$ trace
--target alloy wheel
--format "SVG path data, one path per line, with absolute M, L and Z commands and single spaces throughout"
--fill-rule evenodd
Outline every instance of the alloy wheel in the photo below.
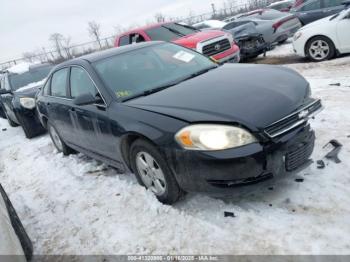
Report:
M 317 40 L 313 42 L 312 42 L 309 48 L 309 53 L 312 58 L 316 60 L 323 60 L 327 58 L 330 52 L 330 47 L 328 43 L 326 41 L 322 40 Z
M 49 129 L 53 142 L 58 150 L 62 152 L 63 150 L 63 145 L 61 140 L 57 132 L 54 127 L 50 125 Z

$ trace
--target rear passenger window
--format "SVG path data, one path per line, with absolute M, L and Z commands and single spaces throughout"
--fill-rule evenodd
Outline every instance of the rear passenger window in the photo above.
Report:
M 67 79 L 68 75 L 68 68 L 66 68 L 58 71 L 53 74 L 51 82 L 51 94 L 52 96 L 63 97 L 67 97 L 66 88 Z
M 84 69 L 77 67 L 72 67 L 71 72 L 70 80 L 71 94 L 72 98 L 75 98 L 81 95 L 90 93 L 94 96 L 96 96 L 97 92 L 97 90 L 94 84 L 90 78 L 88 74 Z
M 129 45 L 130 43 L 129 39 L 129 35 L 125 36 L 122 36 L 119 41 L 119 46 Z

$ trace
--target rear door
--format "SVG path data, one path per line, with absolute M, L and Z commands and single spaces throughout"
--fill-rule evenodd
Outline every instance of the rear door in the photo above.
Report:
M 74 129 L 78 137 L 77 140 L 83 148 L 108 158 L 115 159 L 117 152 L 117 144 L 115 139 L 112 135 L 110 122 L 108 117 L 106 105 L 101 94 L 87 71 L 82 67 L 78 66 L 74 66 L 71 68 L 70 81 L 70 90 L 71 98 L 73 99 L 81 95 L 89 93 L 96 97 L 102 98 L 103 102 L 97 104 L 81 106 L 74 105 L 70 113 L 73 120 Z
M 323 0 L 323 9 L 324 17 L 330 16 L 339 12 L 344 9 L 344 5 L 342 5 L 342 2 L 345 0 Z
M 69 68 L 67 67 L 57 71 L 52 75 L 51 79 L 49 95 L 45 101 L 49 120 L 53 125 L 56 129 L 63 140 L 70 143 L 74 143 L 76 139 L 76 136 L 74 132 L 72 120 L 71 119 L 69 113 L 72 107 L 72 101 L 68 95 L 68 87 L 67 87 L 69 76 Z
M 303 24 L 307 24 L 322 18 L 325 17 L 322 7 L 322 0 L 311 0 L 309 1 L 308 1 L 297 9 L 297 14 L 299 18 Z

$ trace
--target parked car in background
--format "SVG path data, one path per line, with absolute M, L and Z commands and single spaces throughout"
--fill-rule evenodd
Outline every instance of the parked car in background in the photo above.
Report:
M 6 117 L 1 101 L 1 95 L 0 97 L 0 117 L 6 119 Z M 2 89 L 1 85 L 3 76 L 3 72 L 1 72 L 0 75 L 0 90 Z
M 218 63 L 233 62 L 239 62 L 240 56 L 239 48 L 234 41 L 232 35 L 219 30 L 201 31 L 193 27 L 177 23 L 162 23 L 153 25 L 140 28 L 124 33 L 116 38 L 115 45 L 117 47 L 137 43 L 149 41 L 166 41 L 175 43 L 188 48 L 196 50 L 196 51 L 216 60 Z
M 338 13 L 345 8 L 343 4 L 344 0 L 309 0 L 298 7 L 296 8 L 291 9 L 291 12 L 298 17 L 302 24 L 305 25 L 315 21 L 329 16 Z
M 254 23 L 258 32 L 263 35 L 265 42 L 272 45 L 273 44 L 282 43 L 286 41 L 289 37 L 293 36 L 296 31 L 302 26 L 298 18 L 292 14 L 281 12 L 275 10 L 269 9 L 262 9 L 240 15 L 242 16 L 234 21 L 229 23 L 222 28 L 226 30 L 229 30 L 250 22 Z
M 33 252 L 33 248 L 32 243 L 25 230 L 11 202 L 3 188 L 0 183 L 0 250 L 0 256 L 1 260 L 15 262 L 20 262 L 27 261 L 31 260 Z
M 193 27 L 199 30 L 204 29 L 219 29 L 223 28 L 226 24 L 225 22 L 217 20 L 206 20 L 201 22 L 193 24 L 192 27 Z
M 264 40 L 263 36 L 257 31 L 255 24 L 251 22 L 245 23 L 243 25 L 227 30 L 224 29 L 227 24 L 223 22 L 214 20 L 212 23 L 208 20 L 201 23 L 195 24 L 191 26 L 198 28 L 201 28 L 201 30 L 208 30 L 219 29 L 228 32 L 233 35 L 235 41 L 240 49 L 240 55 L 241 61 L 249 59 L 254 58 L 266 52 L 271 47 Z
M 17 69 L 24 66 L 19 65 L 9 69 L 5 74 L 2 80 L 0 94 L 2 107 L 10 125 L 14 127 L 20 125 L 23 129 L 26 137 L 31 138 L 37 135 L 42 134 L 45 130 L 40 123 L 39 118 L 38 120 L 35 105 L 35 97 L 39 89 L 44 82 L 52 67 L 50 64 L 43 64 L 41 65 L 27 65 L 18 71 Z
M 283 1 L 278 1 L 271 4 L 267 6 L 268 9 L 272 9 L 283 12 L 289 12 L 290 10 L 294 5 L 296 1 L 294 0 L 281 0 Z
M 255 58 L 261 54 L 265 54 L 271 48 L 270 45 L 265 42 L 263 35 L 258 32 L 256 25 L 252 22 L 247 22 L 249 23 L 244 23 L 229 30 L 225 30 L 232 34 L 240 49 L 241 57 L 242 61 L 249 59 Z
M 47 128 L 58 151 L 67 154 L 73 149 L 103 161 L 123 171 L 127 168 L 134 172 L 139 183 L 154 193 L 160 201 L 169 204 L 176 202 L 184 192 L 204 192 L 219 195 L 230 193 L 237 186 L 260 182 L 278 175 L 295 173 L 310 164 L 309 158 L 313 150 L 315 136 L 307 121 L 322 107 L 320 100 L 311 98 L 309 84 L 301 75 L 290 69 L 283 67 L 260 65 L 239 65 L 227 64 L 220 66 L 197 52 L 168 42 L 150 42 L 108 50 L 71 60 L 56 67 L 51 73 L 46 84 L 37 96 L 37 106 L 42 123 Z
M 350 2 L 349 0 L 346 9 L 335 15 L 319 20 L 301 28 L 295 35 L 293 41 L 294 50 L 299 55 L 310 59 L 314 61 L 322 61 L 330 59 L 340 54 L 350 53 Z

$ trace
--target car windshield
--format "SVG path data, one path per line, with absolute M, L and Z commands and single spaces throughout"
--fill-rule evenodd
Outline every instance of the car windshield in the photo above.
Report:
M 182 25 L 175 23 L 171 23 L 173 24 L 167 24 L 157 27 L 149 29 L 145 31 L 148 36 L 154 41 L 171 41 L 187 35 L 192 34 L 198 32 L 196 29 L 189 26 Z
M 29 71 L 19 74 L 10 74 L 9 76 L 9 80 L 11 87 L 12 90 L 14 91 L 22 87 L 24 87 L 32 83 L 35 83 L 40 81 L 46 78 L 52 68 L 51 64 L 50 66 L 44 66 L 31 69 Z
M 106 86 L 113 92 L 117 99 L 126 100 L 152 90 L 176 84 L 195 75 L 217 67 L 216 64 L 206 57 L 193 51 L 174 44 L 167 43 L 163 43 L 138 49 L 122 54 L 113 56 L 93 63 L 93 65 Z

